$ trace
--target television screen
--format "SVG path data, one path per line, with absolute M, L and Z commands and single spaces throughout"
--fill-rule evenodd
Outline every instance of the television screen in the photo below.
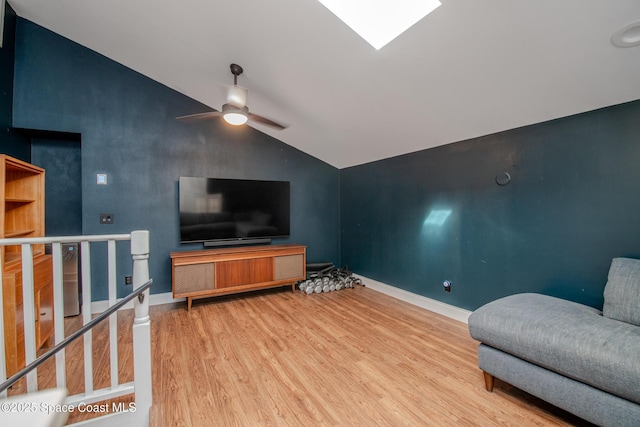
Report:
M 290 183 L 285 181 L 270 181 L 188 177 L 179 177 L 179 187 L 180 243 L 265 238 L 288 237 L 290 232 Z

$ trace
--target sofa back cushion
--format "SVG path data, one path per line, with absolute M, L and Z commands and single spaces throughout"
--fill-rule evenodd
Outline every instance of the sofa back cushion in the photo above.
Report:
M 606 317 L 640 326 L 640 260 L 627 258 L 613 258 L 611 266 L 608 275 L 608 280 L 604 290 L 604 300 L 603 315 Z

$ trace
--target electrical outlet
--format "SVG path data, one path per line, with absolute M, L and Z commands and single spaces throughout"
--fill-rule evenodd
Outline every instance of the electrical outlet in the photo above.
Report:
M 448 280 L 447 280 L 443 282 L 444 291 L 447 292 L 451 292 L 452 282 Z
M 126 275 L 125 278 L 125 285 L 131 285 L 133 284 L 132 277 L 131 275 Z
M 114 220 L 114 215 L 111 213 L 100 213 L 100 224 L 104 224 L 108 225 L 113 224 Z

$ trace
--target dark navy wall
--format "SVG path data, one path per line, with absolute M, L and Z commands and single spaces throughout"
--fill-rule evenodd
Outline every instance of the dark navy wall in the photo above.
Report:
M 13 126 L 23 128 L 81 134 L 82 232 L 86 234 L 120 233 L 142 228 L 151 230 L 151 273 L 155 280 L 154 293 L 170 291 L 170 251 L 201 247 L 178 245 L 177 182 L 180 175 L 290 180 L 292 191 L 292 235 L 289 241 L 308 245 L 309 261 L 333 261 L 377 280 L 470 310 L 503 295 L 532 290 L 600 306 L 610 259 L 617 256 L 640 257 L 640 167 L 640 102 L 630 103 L 351 168 L 340 171 L 250 127 L 232 129 L 214 121 L 188 125 L 174 120 L 175 116 L 203 111 L 206 107 L 154 81 L 18 17 L 16 39 Z M 97 224 L 100 211 L 115 214 L 115 225 L 107 226 Z M 506 186 L 496 185 L 495 178 L 501 171 L 510 173 L 513 180 Z M 102 281 L 94 280 L 95 300 L 106 297 Z M 130 259 L 119 259 L 119 276 L 130 271 Z M 96 186 L 96 173 L 107 173 L 110 185 Z M 444 294 L 441 283 L 448 278 L 454 282 L 453 292 Z M 0 85 L 9 82 L 4 64 L 0 70 Z M 119 282 L 121 296 L 129 291 Z
M 29 139 L 14 129 L 12 123 L 12 114 L 14 71 L 15 43 L 16 14 L 9 4 L 5 4 L 5 12 L 3 38 L 2 48 L 0 48 L 0 153 L 9 155 L 25 161 L 29 161 L 30 155 L 30 148 Z
M 82 230 L 84 234 L 126 233 L 136 229 L 149 229 L 151 238 L 151 274 L 154 279 L 153 293 L 169 292 L 171 288 L 169 251 L 201 249 L 202 245 L 179 245 L 177 180 L 181 175 L 255 179 L 286 180 L 291 181 L 291 238 L 273 243 L 293 242 L 308 245 L 308 261 L 339 261 L 339 170 L 250 127 L 232 128 L 219 121 L 186 124 L 175 120 L 175 116 L 206 111 L 207 107 L 98 54 L 18 17 L 16 44 L 14 108 L 14 125 L 23 128 L 77 133 L 81 134 L 82 204 Z M 94 280 L 94 299 L 105 299 L 104 280 Z M 99 225 L 100 212 L 114 213 L 114 225 Z M 130 270 L 130 259 L 119 259 L 119 276 Z M 96 173 L 107 173 L 108 186 L 96 185 Z M 128 292 L 120 279 L 120 295 Z
M 31 138 L 31 162 L 45 169 L 45 228 L 47 236 L 70 236 L 82 234 L 82 187 L 81 148 L 80 141 L 72 140 L 45 138 Z
M 608 270 L 612 257 L 640 257 L 640 101 L 629 103 L 350 168 L 341 171 L 341 220 L 342 262 L 364 276 L 425 296 L 470 310 L 498 297 L 519 292 L 541 292 L 600 307 Z M 511 174 L 511 183 L 498 186 L 494 178 L 503 171 Z M 442 282 L 448 279 L 454 282 L 451 294 L 443 292 Z

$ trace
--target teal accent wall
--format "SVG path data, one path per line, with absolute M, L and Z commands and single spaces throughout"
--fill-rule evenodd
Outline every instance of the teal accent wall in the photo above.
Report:
M 300 243 L 308 246 L 308 261 L 339 262 L 339 170 L 251 127 L 232 128 L 221 121 L 203 121 L 197 124 L 175 121 L 176 116 L 211 110 L 205 106 L 159 83 L 26 20 L 17 18 L 13 123 L 15 127 L 80 135 L 82 234 L 126 233 L 138 229 L 150 230 L 151 248 L 150 270 L 154 281 L 152 293 L 171 292 L 170 251 L 200 249 L 202 245 L 180 245 L 178 226 L 178 180 L 180 175 L 291 181 L 291 235 L 289 239 L 274 239 L 274 243 Z M 98 246 L 92 252 L 96 270 L 93 279 L 93 300 L 106 299 L 106 268 L 95 254 L 107 250 Z M 130 274 L 131 262 L 126 246 L 118 260 L 119 296 L 131 291 L 124 286 L 124 274 Z M 114 214 L 114 225 L 99 225 L 100 212 Z M 108 186 L 96 185 L 96 173 L 107 173 Z M 49 153 L 40 142 L 38 152 Z
M 370 278 L 469 310 L 501 296 L 521 292 L 541 292 L 600 307 L 610 259 L 619 256 L 640 257 L 640 108 L 640 101 L 624 104 L 350 168 L 339 170 L 250 127 L 230 128 L 219 122 L 184 124 L 173 119 L 179 115 L 207 111 L 207 107 L 102 56 L 18 17 L 14 50 L 0 49 L 1 120 L 3 152 L 27 159 L 31 141 L 13 128 L 80 135 L 81 227 L 83 234 L 121 233 L 137 229 L 151 230 L 151 274 L 155 280 L 153 293 L 170 292 L 170 251 L 196 249 L 200 245 L 179 245 L 177 180 L 180 175 L 286 180 L 292 181 L 292 237 L 286 241 L 307 244 L 309 262 L 333 261 Z M 94 282 L 94 299 L 105 299 L 104 268 L 98 261 Z M 39 137 L 35 156 L 55 156 L 45 137 Z M 114 213 L 115 225 L 107 226 L 98 224 L 99 212 Z M 119 261 L 119 277 L 131 272 L 126 250 Z M 494 180 L 502 171 L 511 174 L 511 183 L 501 187 Z M 95 174 L 106 173 L 110 184 L 104 187 L 95 185 Z M 453 280 L 452 293 L 443 293 L 442 281 Z M 119 295 L 129 291 L 119 279 Z
M 29 161 L 30 155 L 30 146 L 29 139 L 13 128 L 12 120 L 13 116 L 12 112 L 13 98 L 14 69 L 15 47 L 15 32 L 17 16 L 9 4 L 5 4 L 5 12 L 2 49 L 0 47 L 0 153 L 9 155 L 25 161 Z
M 45 169 L 45 228 L 47 236 L 73 236 L 82 234 L 82 184 L 81 151 L 80 141 L 75 140 L 32 137 L 31 142 L 31 162 Z
M 502 296 L 522 292 L 537 292 L 561 297 L 600 308 L 610 262 L 613 257 L 640 257 L 640 101 L 628 103 L 341 170 L 341 261 L 358 273 L 378 281 L 469 310 Z M 512 177 L 507 185 L 499 186 L 494 178 L 504 171 Z M 442 283 L 445 279 L 453 282 L 452 293 L 444 293 Z

